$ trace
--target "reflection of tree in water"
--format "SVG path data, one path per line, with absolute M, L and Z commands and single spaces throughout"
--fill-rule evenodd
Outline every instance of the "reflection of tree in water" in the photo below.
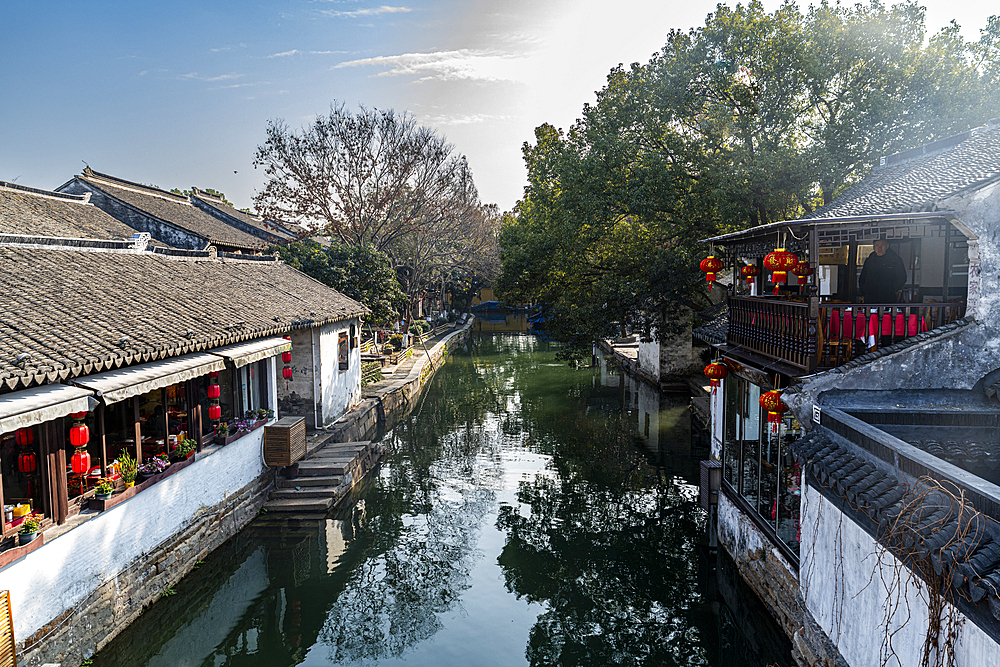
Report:
M 496 507 L 495 492 L 501 476 L 498 427 L 491 413 L 503 401 L 495 387 L 481 377 L 473 363 L 457 364 L 435 377 L 423 403 L 393 429 L 384 442 L 393 454 L 393 463 L 384 465 L 378 479 L 366 496 L 365 504 L 370 511 L 365 531 L 372 541 L 365 558 L 354 567 L 347 585 L 329 610 L 318 640 L 328 647 L 328 661 L 339 662 L 396 657 L 441 629 L 440 614 L 455 609 L 463 592 L 468 589 L 471 571 L 482 554 L 476 548 L 479 530 L 485 515 Z
M 544 604 L 547 609 L 538 619 L 529 636 L 526 654 L 530 665 L 706 665 L 699 632 L 692 619 L 691 601 L 698 599 L 697 570 L 694 539 L 697 520 L 692 501 L 676 485 L 644 490 L 613 491 L 578 482 L 540 478 L 521 486 L 518 499 L 531 509 L 527 517 L 511 506 L 503 507 L 497 525 L 509 535 L 498 561 L 504 571 L 508 590 L 527 600 Z

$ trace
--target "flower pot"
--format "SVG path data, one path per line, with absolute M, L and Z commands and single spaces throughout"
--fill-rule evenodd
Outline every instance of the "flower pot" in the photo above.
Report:
M 131 488 L 133 487 L 135 482 L 134 481 L 132 482 L 125 482 L 124 485 L 125 488 Z
M 98 500 L 106 500 L 110 498 L 112 494 L 113 493 L 100 494 L 102 493 L 95 493 L 94 498 Z
M 29 543 L 35 539 L 37 535 L 37 531 L 30 533 L 19 533 L 18 536 L 19 545 L 23 546 Z

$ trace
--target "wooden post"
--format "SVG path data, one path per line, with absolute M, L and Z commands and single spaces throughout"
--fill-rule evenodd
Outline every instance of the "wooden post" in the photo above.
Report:
M 60 427 L 62 423 L 61 420 L 55 420 L 44 425 L 42 436 L 48 455 L 50 483 L 52 503 L 52 518 L 59 524 L 65 523 L 68 515 L 68 488 L 66 466 L 65 437 Z
M 134 397 L 130 399 L 133 407 L 133 423 L 135 454 L 135 458 L 137 464 L 142 462 L 141 433 L 141 423 L 139 417 L 139 410 L 138 397 Z
M 98 437 L 100 442 L 101 458 L 101 476 L 106 478 L 108 464 L 105 419 L 105 406 L 103 402 L 98 404 L 96 409 L 95 422 Z
M 806 371 L 810 373 L 814 372 L 817 366 L 819 349 L 818 341 L 819 325 L 818 323 L 820 310 L 819 307 L 819 298 L 816 294 L 809 297 L 809 306 L 807 318 L 807 334 L 805 355 L 806 367 Z
M 201 403 L 197 400 L 198 394 L 196 388 L 195 380 L 187 380 L 188 412 L 188 424 L 189 438 L 193 432 L 193 438 L 196 443 L 196 449 L 198 452 L 202 451 L 203 443 L 201 407 Z

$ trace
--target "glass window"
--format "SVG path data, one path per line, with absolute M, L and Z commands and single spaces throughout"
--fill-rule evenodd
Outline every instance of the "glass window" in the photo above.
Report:
M 764 412 L 759 405 L 761 387 L 731 373 L 724 382 L 724 413 L 723 455 L 724 477 L 731 488 L 743 498 L 756 516 L 759 523 L 774 531 L 774 536 L 798 553 L 801 469 L 790 454 L 789 445 L 800 435 L 800 424 L 787 412 L 783 422 L 774 429 L 766 421 Z

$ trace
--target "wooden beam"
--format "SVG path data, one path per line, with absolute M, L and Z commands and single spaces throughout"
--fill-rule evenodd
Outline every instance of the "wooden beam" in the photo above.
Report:
M 142 462 L 141 439 L 141 423 L 139 417 L 139 408 L 138 397 L 134 397 L 130 399 L 133 407 L 133 425 L 135 452 L 134 454 L 137 464 Z

